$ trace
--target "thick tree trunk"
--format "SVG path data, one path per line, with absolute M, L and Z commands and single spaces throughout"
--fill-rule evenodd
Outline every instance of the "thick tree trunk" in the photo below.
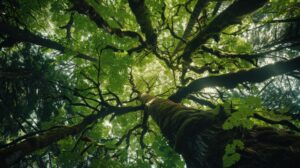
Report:
M 272 128 L 263 127 L 256 127 L 251 130 L 236 129 L 228 131 L 222 130 L 221 126 L 226 117 L 222 111 L 215 114 L 213 112 L 201 111 L 189 108 L 186 107 L 168 100 L 157 98 L 147 95 L 143 95 L 141 98 L 142 102 L 146 105 L 146 109 L 159 126 L 163 135 L 167 138 L 170 144 L 176 151 L 182 155 L 185 160 L 188 167 L 191 168 L 208 167 L 217 168 L 223 166 L 222 158 L 224 154 L 224 150 L 226 145 L 235 139 L 239 139 L 244 142 L 245 148 L 239 151 L 241 158 L 234 166 L 235 167 L 251 168 L 254 167 L 263 167 L 267 168 L 272 167 L 298 167 L 300 160 L 300 137 L 289 132 L 285 131 L 276 130 Z

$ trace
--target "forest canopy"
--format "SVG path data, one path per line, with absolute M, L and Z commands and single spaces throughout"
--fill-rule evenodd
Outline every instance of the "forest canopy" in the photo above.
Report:
M 0 6 L 0 167 L 98 167 L 102 168 L 135 167 L 197 168 L 202 167 L 214 168 L 223 167 L 297 167 L 300 162 L 300 3 L 296 0 L 29 0 L 1 0 Z

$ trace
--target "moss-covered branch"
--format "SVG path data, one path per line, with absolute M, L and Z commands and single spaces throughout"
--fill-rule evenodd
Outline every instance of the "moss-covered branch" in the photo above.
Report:
M 169 97 L 169 99 L 176 102 L 180 102 L 184 98 L 190 94 L 194 92 L 198 91 L 206 87 L 214 87 L 218 86 L 223 87 L 230 89 L 235 87 L 239 84 L 244 82 L 257 83 L 262 82 L 267 79 L 271 77 L 287 73 L 300 68 L 300 56 L 295 58 L 287 61 L 282 61 L 272 64 L 267 65 L 262 67 L 249 70 L 244 70 L 233 73 L 226 74 L 217 76 L 211 76 L 195 80 L 187 86 L 180 89 L 174 94 Z

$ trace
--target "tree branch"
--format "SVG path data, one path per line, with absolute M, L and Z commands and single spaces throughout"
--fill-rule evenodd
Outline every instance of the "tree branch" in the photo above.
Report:
M 115 113 L 115 115 L 122 115 L 131 112 L 140 110 L 144 107 L 140 106 L 133 107 L 129 106 L 130 107 L 111 107 L 98 112 L 97 114 L 92 114 L 84 118 L 82 122 L 73 126 L 67 126 L 55 127 L 46 131 L 43 131 L 39 134 L 34 134 L 31 136 L 25 137 L 27 138 L 22 141 L 12 145 L 5 145 L 6 147 L 0 149 L 0 161 L 2 166 L 6 167 L 10 166 L 27 155 L 39 149 L 41 149 L 53 143 L 72 135 L 75 135 L 81 132 L 89 125 L 97 121 L 97 119 L 103 118 L 109 114 Z
M 147 7 L 144 2 L 144 0 L 128 0 L 129 5 L 132 11 L 135 16 L 137 21 L 141 28 L 141 31 L 145 34 L 146 38 L 146 43 L 152 46 L 152 47 L 156 47 L 157 41 L 157 36 L 154 30 L 151 22 L 149 9 Z
M 64 126 L 44 132 L 38 135 L 34 135 L 29 137 L 25 140 L 14 145 L 4 148 L 0 149 L 0 160 L 2 164 L 2 166 L 7 167 L 11 166 L 13 164 L 28 154 L 32 152 L 47 146 L 59 140 L 71 135 L 74 135 L 82 131 L 85 127 L 98 119 L 99 115 L 100 114 L 94 114 L 87 117 L 80 123 L 76 125 L 70 127 L 68 126 Z M 102 118 L 104 113 L 101 113 Z
M 7 38 L 11 39 L 13 44 L 21 42 L 26 42 L 38 45 L 59 51 L 64 52 L 69 49 L 58 43 L 49 39 L 46 39 L 34 34 L 31 32 L 27 30 L 24 30 L 14 27 L 2 22 L 0 22 L 0 34 L 10 36 Z M 77 52 L 75 57 L 78 58 L 79 58 L 93 62 L 95 62 L 98 60 L 97 59 L 87 55 Z
M 192 95 L 187 98 L 189 99 L 201 105 L 202 105 L 212 108 L 212 109 L 216 107 L 216 105 L 215 105 L 209 101 L 204 99 L 201 99 L 195 96 Z
M 251 63 L 254 63 L 254 60 L 258 58 L 262 55 L 264 55 L 260 53 L 258 54 L 240 54 L 224 53 L 220 51 L 216 50 L 215 50 L 211 48 L 204 46 L 203 46 L 200 48 L 204 51 L 214 55 L 219 58 L 239 58 L 247 61 Z
M 71 13 L 70 18 L 67 24 L 63 26 L 59 27 L 62 29 L 66 29 L 66 37 L 67 39 L 71 39 L 71 29 L 73 25 L 74 21 L 74 13 Z
M 143 39 L 142 38 L 137 32 L 129 31 L 123 31 L 120 29 L 116 28 L 112 28 L 105 20 L 102 16 L 95 11 L 93 7 L 88 4 L 85 0 L 73 0 L 72 2 L 74 6 L 73 6 L 72 10 L 76 10 L 78 13 L 83 14 L 87 16 L 93 21 L 95 22 L 98 27 L 102 28 L 107 32 L 111 34 L 114 34 L 120 37 L 124 37 L 127 36 L 132 38 L 136 38 L 142 43 L 143 43 Z
M 198 0 L 189 19 L 188 23 L 185 29 L 182 37 L 183 41 L 185 41 L 189 35 L 190 35 L 195 24 L 196 23 L 197 23 L 198 18 L 202 10 L 206 5 L 209 0 Z M 183 43 L 181 40 L 177 45 L 172 55 L 174 55 L 179 49 L 183 44 Z
M 262 82 L 267 79 L 271 77 L 283 74 L 300 68 L 300 56 L 287 61 L 282 61 L 272 64 L 267 65 L 259 68 L 255 68 L 250 70 L 243 70 L 233 73 L 226 74 L 217 76 L 211 76 L 195 80 L 185 87 L 180 89 L 175 93 L 168 98 L 175 102 L 180 102 L 184 98 L 190 94 L 197 91 L 201 90 L 207 87 L 214 87 L 218 86 L 227 88 L 228 89 L 234 88 L 237 85 L 244 82 L 257 83 Z
M 246 0 L 237 0 L 224 11 L 213 19 L 198 35 L 189 42 L 187 44 L 182 55 L 179 57 L 181 57 L 186 61 L 191 62 L 191 55 L 199 46 L 203 44 L 210 38 L 218 34 L 225 28 L 233 24 L 239 23 L 242 18 L 246 15 L 249 14 L 263 6 L 267 1 L 268 0 L 252 0 L 251 2 Z
M 253 116 L 253 118 L 264 121 L 265 122 L 271 124 L 279 124 L 285 126 L 286 126 L 292 130 L 299 132 L 300 132 L 300 128 L 299 128 L 289 121 L 287 120 L 283 120 L 275 121 L 264 117 L 256 113 Z

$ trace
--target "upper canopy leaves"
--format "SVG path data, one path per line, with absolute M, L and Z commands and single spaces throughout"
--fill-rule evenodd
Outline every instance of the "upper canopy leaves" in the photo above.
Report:
M 290 1 L 244 0 L 116 0 L 45 0 L 41 1 L 11 0 L 2 0 L 0 4 L 0 46 L 1 50 L 0 61 L 0 105 L 4 110 L 0 111 L 1 127 L 0 143 L 14 145 L 22 142 L 26 144 L 28 139 L 40 140 L 38 136 L 45 132 L 52 134 L 54 129 L 68 128 L 78 135 L 62 141 L 34 154 L 27 158 L 29 164 L 39 159 L 38 164 L 47 164 L 82 167 L 103 164 L 133 167 L 149 166 L 153 164 L 157 166 L 182 167 L 182 162 L 159 133 L 159 129 L 144 111 L 138 111 L 144 108 L 138 100 L 141 93 L 146 93 L 175 101 L 194 108 L 218 108 L 233 97 L 261 97 L 262 104 L 277 113 L 299 117 L 298 93 L 294 93 L 299 84 L 299 58 L 300 12 L 299 3 Z M 101 120 L 96 119 L 86 124 L 87 128 L 76 129 L 76 125 L 85 122 L 84 118 L 102 113 Z M 285 77 L 282 83 L 277 75 L 289 74 Z M 286 122 L 272 122 L 290 126 L 290 120 Z M 33 152 L 42 147 L 35 144 Z M 78 163 L 74 163 L 74 158 L 79 159 Z M 72 159 L 72 152 L 77 154 Z M 269 121 L 257 116 L 263 121 Z

